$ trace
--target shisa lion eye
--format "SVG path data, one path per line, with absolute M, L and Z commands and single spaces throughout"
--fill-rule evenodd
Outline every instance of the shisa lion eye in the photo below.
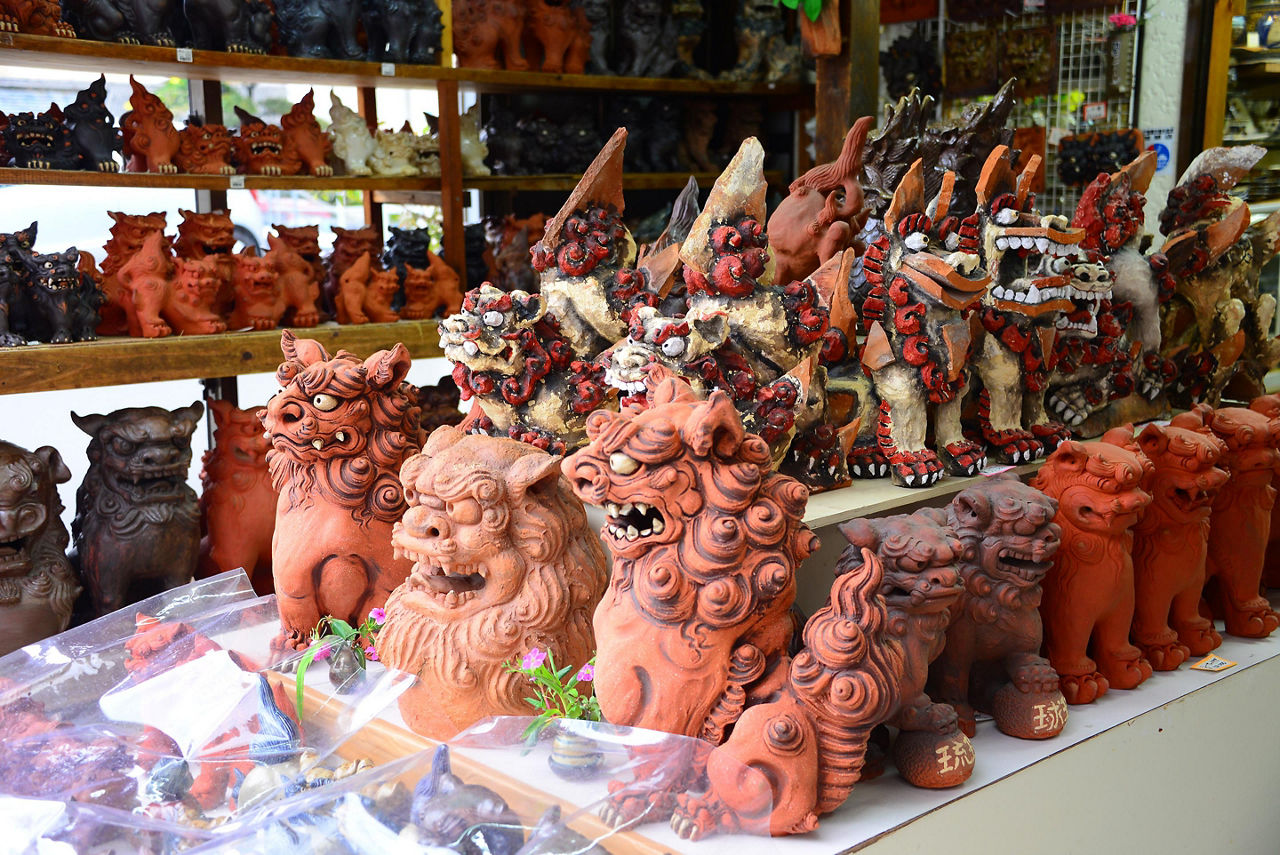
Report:
M 340 403 L 338 399 L 330 394 L 320 393 L 313 396 L 312 403 L 315 408 L 323 412 L 328 412 L 337 408 Z
M 686 351 L 687 344 L 684 338 L 674 337 L 662 343 L 661 348 L 662 352 L 667 356 L 673 358 L 679 357 Z
M 913 232 L 904 239 L 904 245 L 908 248 L 915 251 L 923 250 L 928 244 L 928 236 L 921 232 Z
M 495 310 L 485 311 L 482 317 L 482 321 L 486 326 L 497 327 L 503 323 L 504 317 L 502 313 Z
M 1017 220 L 1019 212 L 1013 206 L 1003 208 L 995 213 L 994 218 L 997 223 L 1001 225 L 1011 225 Z

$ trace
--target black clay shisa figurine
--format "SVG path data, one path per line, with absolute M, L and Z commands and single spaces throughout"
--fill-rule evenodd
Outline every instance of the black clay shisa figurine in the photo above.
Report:
M 127 604 L 190 581 L 197 567 L 200 543 L 199 513 L 196 494 L 186 482 L 191 461 L 190 439 L 205 409 L 198 401 L 187 407 L 169 411 L 159 407 L 127 408 L 105 415 L 71 416 L 76 425 L 92 438 L 88 448 L 90 467 L 77 492 L 76 516 L 73 522 L 76 561 L 88 591 L 91 617 L 102 616 Z
M 118 172 L 120 167 L 113 156 L 122 150 L 120 131 L 115 125 L 114 117 L 106 105 L 106 85 L 105 76 L 100 76 L 96 81 L 78 93 L 75 100 L 63 109 L 66 125 L 70 133 L 70 139 L 81 169 L 102 172 Z

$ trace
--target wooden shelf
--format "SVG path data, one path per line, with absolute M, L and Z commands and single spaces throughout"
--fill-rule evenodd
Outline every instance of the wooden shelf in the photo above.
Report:
M 577 75 L 351 61 L 190 50 L 191 62 L 178 62 L 178 49 L 0 32 L 0 64 L 79 70 L 91 73 L 153 74 L 210 80 L 251 80 L 259 82 L 306 82 L 333 85 L 421 87 L 425 81 L 452 80 L 478 92 L 502 92 L 556 89 L 571 91 L 619 91 L 712 96 L 717 95 L 744 95 L 788 97 L 811 97 L 812 88 L 802 84 L 743 83 L 672 78 L 635 78 L 600 75 Z
M 463 178 L 463 188 L 490 191 L 571 191 L 582 177 L 580 173 L 563 174 L 477 176 Z M 719 176 L 719 172 L 672 172 L 668 173 L 628 173 L 623 176 L 623 191 L 654 189 L 675 189 L 684 188 L 691 174 L 703 188 L 711 186 Z M 781 184 L 787 180 L 782 170 L 765 171 L 766 180 L 771 184 Z
M 45 344 L 0 349 L 0 394 L 9 394 L 96 387 L 147 382 L 232 376 L 275 371 L 282 360 L 279 330 L 198 336 L 176 336 L 157 339 L 127 338 L 106 338 L 98 341 L 70 344 Z M 293 330 L 298 336 L 319 341 L 331 354 L 342 348 L 362 357 L 402 341 L 414 358 L 441 357 L 436 319 L 385 324 L 345 325 L 330 324 Z
M 439 191 L 441 178 L 428 176 L 384 177 L 337 175 L 329 177 L 293 176 L 170 174 L 125 172 L 113 173 L 78 170 L 63 170 L 0 168 L 0 185 L 102 186 L 128 188 L 163 188 L 225 190 L 231 189 L 231 179 L 242 179 L 244 189 L 273 190 L 332 190 Z

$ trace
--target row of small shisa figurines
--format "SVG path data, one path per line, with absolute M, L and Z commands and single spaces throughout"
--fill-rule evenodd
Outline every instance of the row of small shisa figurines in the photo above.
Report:
M 459 276 L 431 249 L 428 229 L 395 229 L 384 254 L 381 231 L 371 226 L 349 230 L 335 227 L 334 250 L 322 260 L 317 226 L 274 226 L 276 233 L 268 236 L 270 249 L 260 256 L 249 249 L 234 255 L 234 225 L 229 211 L 202 213 L 184 211 L 176 239 L 165 234 L 165 213 L 138 215 L 109 212 L 114 222 L 100 269 L 88 253 L 75 250 L 43 254 L 34 249 L 38 223 L 0 238 L 7 255 L 0 277 L 0 346 L 20 346 L 29 341 L 61 342 L 94 340 L 98 335 L 162 336 L 212 334 L 234 329 L 272 330 L 283 324 L 308 328 L 331 316 L 344 325 L 422 319 L 457 310 L 461 304 Z
M 1247 259 L 1227 251 L 1249 241 L 1247 205 L 1224 195 L 1257 158 L 1252 149 L 1209 151 L 1186 172 L 1162 218 L 1169 252 L 1141 255 L 1143 195 L 1156 166 L 1151 153 L 1090 186 L 1072 222 L 1037 213 L 1030 189 L 1040 164 L 1037 157 L 1015 175 L 1007 148 L 993 148 L 976 183 L 977 211 L 952 213 L 947 209 L 957 177 L 945 172 L 938 195 L 925 199 L 925 167 L 919 160 L 905 173 L 881 222 L 869 227 L 866 256 L 838 249 L 808 273 L 788 261 L 786 275 L 774 278 L 776 246 L 766 237 L 761 149 L 749 139 L 720 178 L 700 214 L 695 198 L 682 197 L 665 235 L 638 254 L 621 220 L 621 152 L 626 132 L 617 132 L 532 251 L 542 284 L 538 296 L 483 287 L 467 295 L 461 312 L 441 322 L 441 341 L 464 399 L 475 397 L 483 429 L 564 450 L 581 444 L 586 414 L 617 393 L 621 404 L 641 404 L 644 372 L 655 363 L 677 373 L 701 391 L 719 387 L 729 393 L 748 425 L 770 441 L 777 464 L 816 490 L 886 473 L 902 486 L 929 486 L 945 474 L 974 475 L 990 456 L 1005 463 L 1030 462 L 1072 434 L 1063 420 L 1094 436 L 1124 419 L 1153 417 L 1166 408 L 1166 388 L 1183 400 L 1216 399 L 1237 370 L 1266 371 L 1276 355 L 1264 322 L 1273 305 L 1256 295 L 1257 272 L 1276 247 L 1276 225 L 1268 220 Z M 1254 299 L 1245 302 L 1209 287 L 1227 277 L 1251 279 Z M 1185 308 L 1207 290 L 1212 322 L 1199 325 Z M 769 220 L 769 236 L 782 234 L 781 206 Z

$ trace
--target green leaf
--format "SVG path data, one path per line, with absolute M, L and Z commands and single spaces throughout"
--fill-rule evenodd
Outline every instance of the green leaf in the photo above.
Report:
M 810 21 L 816 21 L 821 13 L 823 0 L 803 0 L 804 4 L 804 12 Z M 796 8 L 793 4 L 792 8 Z
M 356 631 L 350 624 L 343 620 L 335 618 L 330 618 L 330 626 L 333 632 L 345 640 L 349 640 L 356 635 Z
M 296 673 L 296 703 L 298 718 L 301 719 L 303 714 L 304 692 L 304 680 L 306 672 L 312 662 L 322 647 L 322 645 L 312 645 L 305 652 L 299 662 Z

